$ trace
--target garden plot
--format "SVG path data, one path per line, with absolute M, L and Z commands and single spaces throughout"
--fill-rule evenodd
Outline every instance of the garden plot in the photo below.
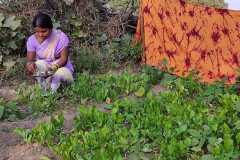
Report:
M 57 114 L 56 109 L 60 109 L 63 113 L 65 121 L 64 129 L 65 133 L 72 129 L 73 118 L 75 117 L 76 113 L 76 106 L 83 104 L 92 107 L 92 105 L 96 106 L 100 111 L 107 112 L 111 112 L 111 105 L 112 101 L 116 99 L 115 94 L 112 94 L 115 96 L 108 95 L 111 88 L 109 83 L 107 90 L 103 91 L 102 90 L 98 90 L 99 93 L 95 95 L 88 93 L 88 96 L 77 97 L 65 98 L 71 96 L 73 91 L 74 85 L 66 89 L 68 90 L 63 97 L 59 97 L 59 95 L 54 95 L 58 98 L 55 100 L 48 100 L 53 97 L 47 97 L 43 96 L 37 86 L 31 86 L 19 85 L 18 89 L 15 87 L 1 88 L 1 93 L 2 97 L 1 106 L 8 107 L 10 103 L 14 109 L 14 110 L 5 109 L 4 111 L 6 115 L 1 117 L 0 127 L 1 147 L 1 158 L 6 159 L 8 158 L 13 159 L 15 154 L 22 152 L 20 155 L 15 157 L 17 159 L 24 159 L 24 157 L 30 157 L 34 155 L 39 158 L 41 154 L 42 155 L 46 155 L 46 153 L 52 153 L 45 151 L 47 150 L 36 144 L 32 147 L 32 152 L 31 149 L 30 144 L 24 144 L 22 140 L 13 132 L 15 128 L 31 129 L 37 124 L 41 122 L 49 122 L 51 115 Z M 131 88 L 129 83 L 133 83 L 137 81 L 144 81 L 141 79 L 137 78 L 136 74 L 132 75 L 126 72 L 122 76 L 116 75 L 117 71 L 115 74 L 103 75 L 97 76 L 99 81 L 91 83 L 96 83 L 100 85 L 99 88 L 104 84 L 105 85 L 111 81 L 112 85 L 120 77 L 123 84 L 118 84 L 117 90 L 123 93 L 119 98 L 130 97 L 134 97 L 134 93 L 138 88 Z M 83 79 L 87 77 L 94 79 L 94 76 L 87 75 L 79 75 L 79 79 Z M 42 105 L 42 101 L 52 102 L 47 105 Z M 14 114 L 26 114 L 22 117 L 18 117 Z M 14 119 L 8 119 L 9 115 L 13 115 Z M 79 85 L 80 81 L 76 81 L 75 86 Z M 99 96 L 100 93 L 104 93 L 103 96 Z M 126 91 L 120 88 L 125 87 Z M 64 103 L 62 102 L 65 100 L 69 102 Z M 103 97 L 107 95 L 108 96 L 106 99 Z M 101 87 L 106 88 L 106 85 Z M 36 105 L 41 104 L 41 107 Z M 33 101 L 38 101 L 39 102 L 30 102 Z M 86 87 L 89 84 L 85 84 Z M 79 96 L 76 92 L 76 96 Z M 52 154 L 47 154 L 48 156 Z M 36 107 L 36 109 L 32 108 Z
M 113 74 L 111 73 L 99 75 L 79 74 L 74 84 L 68 87 L 59 95 L 43 97 L 40 91 L 37 87 L 30 88 L 30 91 L 26 90 L 19 90 L 18 101 L 25 104 L 30 107 L 33 114 L 37 117 L 45 117 L 49 115 L 46 121 L 37 121 L 30 127 L 23 126 L 19 125 L 12 127 L 13 132 L 11 132 L 14 136 L 19 135 L 26 143 L 21 142 L 25 148 L 29 144 L 47 147 L 50 154 L 42 154 L 50 159 L 57 158 L 66 160 L 81 159 L 191 159 L 239 159 L 239 144 L 240 140 L 239 123 L 239 108 L 240 100 L 237 94 L 236 86 L 225 86 L 221 81 L 215 84 L 209 85 L 198 83 L 194 76 L 190 76 L 186 78 L 178 78 L 151 68 L 146 68 L 136 73 L 131 73 L 126 71 L 121 74 Z M 8 128 L 6 125 L 9 122 L 3 122 L 5 124 L 2 128 Z M 13 142 L 17 147 L 19 142 Z M 72 115 L 68 118 L 66 114 Z M 9 151 L 14 150 L 14 146 Z

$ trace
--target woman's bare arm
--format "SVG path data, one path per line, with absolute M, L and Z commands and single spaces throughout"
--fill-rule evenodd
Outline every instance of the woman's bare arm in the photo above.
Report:
M 60 53 L 60 58 L 58 62 L 57 63 L 59 67 L 61 67 L 65 66 L 68 60 L 69 52 L 68 54 L 68 49 L 66 46 Z
M 34 52 L 28 52 L 27 55 L 27 62 L 34 62 L 36 58 L 36 53 Z
M 36 54 L 35 52 L 28 52 L 27 55 L 27 62 L 26 66 L 27 70 L 30 74 L 33 74 L 35 72 L 36 68 L 36 66 L 34 62 L 35 62 Z

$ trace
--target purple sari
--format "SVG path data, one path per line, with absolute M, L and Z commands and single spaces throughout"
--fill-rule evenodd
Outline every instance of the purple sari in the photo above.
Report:
M 60 58 L 60 54 L 62 50 L 63 49 L 69 45 L 69 39 L 66 35 L 65 33 L 64 33 L 60 30 L 53 29 L 49 37 L 40 44 L 39 43 L 36 38 L 34 34 L 28 38 L 27 43 L 27 51 L 30 52 L 35 52 L 36 54 L 36 60 L 42 60 L 46 61 L 49 66 L 50 66 L 55 63 L 57 63 L 58 59 Z M 65 66 L 62 66 L 68 68 L 73 74 L 74 68 L 73 70 L 73 66 L 70 60 L 70 58 L 68 58 L 68 60 Z
M 27 44 L 27 48 L 28 52 L 35 52 L 36 54 L 36 61 L 35 63 L 37 67 L 37 72 L 41 72 L 45 73 L 51 66 L 53 64 L 57 63 L 61 57 L 60 53 L 64 48 L 68 47 L 69 41 L 68 37 L 62 32 L 63 31 L 53 29 L 49 37 L 40 44 L 39 43 L 36 38 L 34 34 L 28 38 Z M 70 60 L 68 56 L 68 60 L 65 66 L 61 66 L 52 76 L 47 78 L 41 77 L 37 77 L 37 80 L 42 88 L 46 91 L 50 86 L 52 90 L 54 93 L 59 87 L 62 82 L 66 82 L 69 83 L 73 82 L 73 71 L 74 71 L 72 63 L 71 64 Z

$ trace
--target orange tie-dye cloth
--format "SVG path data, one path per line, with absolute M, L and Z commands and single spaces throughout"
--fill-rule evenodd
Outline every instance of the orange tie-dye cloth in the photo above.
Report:
M 224 9 L 220 9 L 189 4 L 182 0 L 141 0 L 139 19 L 136 36 L 136 39 L 142 43 L 144 47 L 144 51 L 143 62 L 149 65 L 161 68 L 163 67 L 163 62 L 167 60 L 167 69 L 171 68 L 173 73 L 180 76 L 187 76 L 190 72 L 194 71 L 198 73 L 201 81 L 210 83 L 222 79 L 227 80 L 227 83 L 234 83 L 235 79 L 238 75 L 238 70 L 240 66 L 240 12 Z

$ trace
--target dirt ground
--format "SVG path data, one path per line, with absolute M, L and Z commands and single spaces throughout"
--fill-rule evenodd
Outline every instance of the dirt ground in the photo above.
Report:
M 18 136 L 13 132 L 15 128 L 20 128 L 29 129 L 33 128 L 39 123 L 43 122 L 47 122 L 50 120 L 50 116 L 46 116 L 38 119 L 30 120 L 28 120 L 28 118 L 14 122 L 1 122 L 0 120 L 0 160 L 41 160 L 41 158 L 45 156 L 52 160 L 58 160 L 57 156 L 56 156 L 46 147 L 36 144 L 27 144 Z M 64 125 L 64 131 L 68 132 L 72 129 L 74 118 L 77 114 L 76 108 L 74 107 L 67 107 L 68 109 L 62 111 L 64 115 L 65 120 Z M 3 87 L 5 88 L 0 88 L 0 97 L 5 99 L 6 100 L 12 100 L 16 99 L 16 91 L 10 87 Z M 108 110 L 104 109 L 105 104 L 95 104 L 99 109 L 100 110 L 104 112 L 108 112 Z
M 41 122 L 46 122 L 50 120 L 50 116 L 46 116 L 38 119 L 32 120 L 21 120 L 14 122 L 0 122 L 0 160 L 41 160 L 41 158 L 45 156 L 52 160 L 56 160 L 57 158 L 47 147 L 41 146 L 37 144 L 27 144 L 18 136 L 13 132 L 14 129 L 19 128 L 31 129 L 32 128 L 37 124 Z M 72 108 L 71 110 L 63 111 L 64 116 L 65 120 L 64 128 L 66 131 L 71 129 L 73 124 L 74 117 L 76 116 L 76 109 Z M 16 91 L 13 89 L 9 87 L 3 87 L 5 88 L 0 88 L 0 97 L 5 99 L 8 100 L 12 100 L 16 99 Z
M 0 160 L 41 160 L 45 156 L 52 160 L 58 160 L 57 156 L 52 153 L 48 148 L 37 144 L 27 144 L 18 136 L 13 132 L 14 129 L 19 128 L 31 129 L 41 122 L 46 122 L 50 120 L 50 116 L 46 116 L 38 119 L 32 120 L 28 118 L 14 122 L 10 122 L 0 121 Z M 17 82 L 13 81 L 9 81 L 7 85 L 0 82 L 0 98 L 9 101 L 17 99 L 16 93 L 17 87 Z M 77 112 L 75 107 L 66 107 L 68 108 L 62 111 L 65 119 L 64 130 L 67 131 L 72 129 L 74 118 L 76 116 Z M 156 94 L 165 90 L 161 85 L 157 85 L 152 88 L 153 93 Z M 104 104 L 93 104 L 101 111 L 106 112 L 110 112 L 107 110 L 103 107 L 107 104 L 103 103 Z

